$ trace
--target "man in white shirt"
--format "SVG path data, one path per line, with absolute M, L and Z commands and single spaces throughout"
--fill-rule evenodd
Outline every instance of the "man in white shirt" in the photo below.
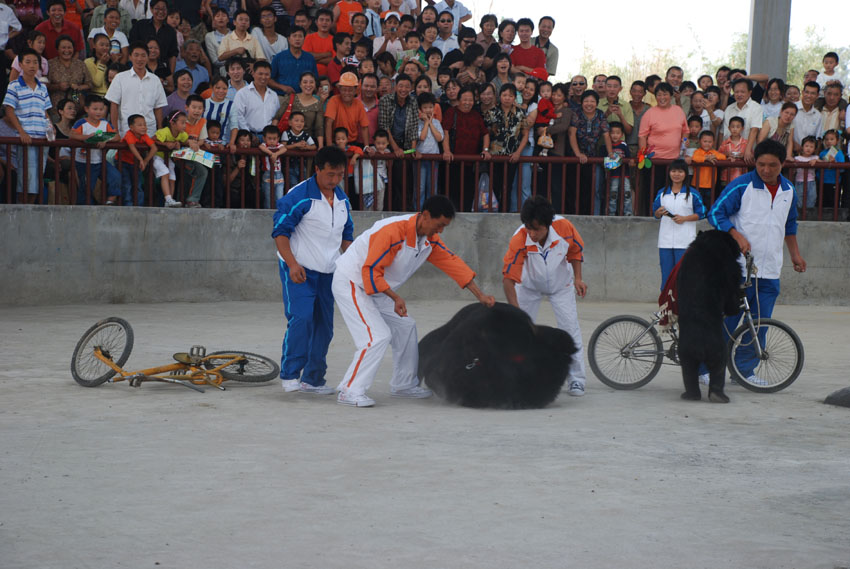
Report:
M 459 49 L 459 45 L 456 37 L 453 32 L 454 20 L 454 15 L 449 11 L 444 11 L 439 13 L 437 21 L 438 31 L 438 36 L 433 43 L 433 47 L 439 48 L 444 56 L 454 49 Z
M 757 139 L 758 133 L 763 123 L 763 111 L 760 104 L 751 99 L 752 83 L 747 79 L 739 78 L 734 81 L 732 90 L 735 102 L 727 107 L 724 114 L 724 136 L 728 138 L 730 134 L 728 126 L 730 119 L 737 116 L 744 120 L 744 127 L 742 134 L 749 142 Z M 745 153 L 745 160 L 753 160 L 753 145 L 749 144 Z
M 801 100 L 797 103 L 798 107 L 798 112 L 793 122 L 794 138 L 794 147 L 795 151 L 799 151 L 803 139 L 807 136 L 821 137 L 822 125 L 822 114 L 815 108 L 814 104 L 818 97 L 820 90 L 819 86 L 815 81 L 810 81 L 805 84 L 801 96 Z
M 458 0 L 444 0 L 434 6 L 438 14 L 448 11 L 452 13 L 454 19 L 453 23 L 452 34 L 457 35 L 460 24 L 472 18 L 471 12 Z
M 0 49 L 5 49 L 8 40 L 14 37 L 20 33 L 22 26 L 15 13 L 14 10 L 5 4 L 0 4 Z
M 128 130 L 127 119 L 134 114 L 141 114 L 145 119 L 148 135 L 152 137 L 162 120 L 162 110 L 167 104 L 165 92 L 159 78 L 147 70 L 148 56 L 148 49 L 145 43 L 135 42 L 129 46 L 129 58 L 132 65 L 131 69 L 117 74 L 110 85 L 105 97 L 110 103 L 110 118 L 113 125 L 117 125 L 121 138 Z
M 239 129 L 245 129 L 255 134 L 260 140 L 262 129 L 271 124 L 279 108 L 279 101 L 276 93 L 267 87 L 271 76 L 271 66 L 267 61 L 261 60 L 254 63 L 254 81 L 236 93 L 232 110 L 234 114 L 234 127 L 231 131 L 230 145 L 232 153 L 236 151 L 236 136 Z

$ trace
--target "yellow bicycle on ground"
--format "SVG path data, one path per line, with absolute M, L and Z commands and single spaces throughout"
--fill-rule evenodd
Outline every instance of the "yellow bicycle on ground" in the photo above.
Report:
M 202 385 L 209 385 L 224 391 L 223 382 L 227 380 L 256 383 L 270 381 L 279 377 L 279 367 L 276 362 L 264 356 L 239 350 L 218 351 L 208 354 L 203 346 L 192 346 L 189 352 L 180 352 L 172 355 L 176 363 L 134 371 L 126 371 L 122 367 L 128 359 L 133 347 L 134 337 L 133 330 L 127 321 L 116 317 L 109 317 L 96 323 L 85 332 L 76 345 L 71 362 L 71 373 L 77 383 L 85 387 L 95 387 L 108 381 L 112 383 L 127 380 L 132 387 L 140 387 L 143 382 L 154 381 L 178 384 L 202 392 Z

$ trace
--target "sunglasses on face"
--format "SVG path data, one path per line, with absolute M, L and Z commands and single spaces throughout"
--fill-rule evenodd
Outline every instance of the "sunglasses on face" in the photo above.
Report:
M 572 82 L 571 85 L 573 86 L 577 86 L 586 85 L 586 82 Z
M 453 20 L 447 19 L 442 19 L 438 21 L 441 23 L 453 23 Z

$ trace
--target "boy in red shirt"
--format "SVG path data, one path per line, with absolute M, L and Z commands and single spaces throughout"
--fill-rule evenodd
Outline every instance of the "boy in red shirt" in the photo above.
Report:
M 123 166 L 121 171 L 122 185 L 123 205 L 132 206 L 134 202 L 132 194 L 134 163 L 138 165 L 139 170 L 137 174 L 137 196 L 136 205 L 142 206 L 144 201 L 143 178 L 143 172 L 148 164 L 152 162 L 156 152 L 156 145 L 154 141 L 147 133 L 146 121 L 142 115 L 135 114 L 128 117 L 128 130 L 122 141 L 129 146 L 129 150 L 119 152 L 119 158 Z M 135 146 L 138 142 L 149 145 L 149 151 L 144 158 Z M 155 163 L 155 176 L 159 178 L 168 175 L 168 168 L 164 166 L 157 168 Z

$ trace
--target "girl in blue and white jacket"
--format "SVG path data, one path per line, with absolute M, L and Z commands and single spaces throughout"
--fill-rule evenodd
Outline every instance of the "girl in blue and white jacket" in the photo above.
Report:
M 690 179 L 687 162 L 678 158 L 669 167 L 666 186 L 659 190 L 653 205 L 654 217 L 661 220 L 659 231 L 658 243 L 661 272 L 661 287 L 662 291 L 673 268 L 683 256 L 686 249 L 696 236 L 696 221 L 705 217 L 706 212 L 699 192 L 689 185 Z

